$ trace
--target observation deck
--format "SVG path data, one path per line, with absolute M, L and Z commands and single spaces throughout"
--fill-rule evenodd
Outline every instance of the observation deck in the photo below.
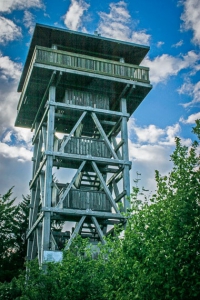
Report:
M 109 99 L 109 106 L 106 108 L 113 111 L 120 111 L 120 96 L 127 97 L 127 111 L 131 115 L 149 92 L 152 87 L 149 80 L 149 68 L 140 66 L 140 63 L 149 50 L 149 47 L 105 38 L 71 31 L 37 24 L 33 36 L 29 51 L 18 89 L 21 94 L 17 109 L 18 113 L 15 126 L 31 128 L 33 126 L 35 115 L 39 121 L 48 96 L 47 87 L 51 84 L 56 84 L 57 88 L 57 93 L 56 102 L 63 102 L 63 99 L 69 100 L 68 104 L 91 106 L 87 99 L 87 91 L 93 91 L 93 94 L 98 94 L 99 98 L 93 106 L 104 108 L 100 103 L 101 99 L 102 89 L 104 95 L 106 94 Z M 66 99 L 64 94 L 65 90 L 70 88 L 76 89 L 76 94 Z M 111 118 L 105 115 L 105 121 Z M 73 108 L 71 108 L 73 115 Z

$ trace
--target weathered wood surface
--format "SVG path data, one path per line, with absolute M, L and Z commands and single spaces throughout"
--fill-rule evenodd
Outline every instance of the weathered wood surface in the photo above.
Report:
M 82 137 L 71 137 L 64 148 L 64 153 L 74 154 L 81 155 L 89 155 L 93 157 L 98 157 L 109 158 L 111 157 L 111 153 L 104 140 L 90 138 Z M 59 146 L 57 140 L 55 140 L 54 147 L 54 151 L 58 151 L 56 150 Z M 63 138 L 66 140 L 67 136 Z M 61 141 L 64 142 L 64 141 L 65 140 Z
M 86 209 L 90 210 L 99 211 L 111 212 L 111 205 L 105 193 L 106 192 L 92 190 L 86 189 L 88 190 L 73 189 L 72 188 L 66 197 L 63 202 L 63 208 L 78 209 L 82 210 Z M 57 184 L 58 188 L 53 187 L 52 198 L 52 206 L 55 207 L 59 200 L 66 187 L 66 185 L 61 184 Z
M 144 82 L 149 83 L 149 69 L 145 67 L 141 67 L 136 65 L 129 64 L 103 59 L 74 53 L 47 48 L 36 46 L 36 58 L 35 62 L 61 66 L 69 68 L 91 72 L 112 76 L 129 79 L 140 81 Z
M 104 109 L 109 110 L 109 98 L 107 95 L 101 94 L 95 92 L 79 91 L 81 90 L 66 89 L 65 91 L 65 95 L 63 101 L 64 103 L 69 104 L 84 106 L 90 106 L 96 108 Z

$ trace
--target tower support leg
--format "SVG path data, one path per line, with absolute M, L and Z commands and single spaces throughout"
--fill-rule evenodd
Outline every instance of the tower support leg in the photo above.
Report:
M 44 183 L 44 200 L 42 206 L 50 208 L 51 207 L 52 191 L 52 176 L 53 160 L 53 156 L 49 155 L 47 157 L 45 174 Z M 44 259 L 44 251 L 48 251 L 50 248 L 50 241 L 51 219 L 51 212 L 45 212 L 44 214 L 42 230 L 41 256 L 41 263 L 43 263 Z M 55 106 L 50 106 L 49 109 L 48 113 L 47 126 L 47 133 L 46 150 L 53 152 L 54 133 L 55 111 Z M 50 86 L 49 91 L 49 100 L 55 102 L 56 94 L 56 90 L 55 86 Z
M 122 118 L 121 127 L 121 138 L 124 142 L 122 146 L 122 155 L 123 159 L 127 161 L 129 160 L 128 145 L 128 125 L 127 127 L 128 118 L 123 116 Z M 123 190 L 126 190 L 126 195 L 128 196 L 124 197 L 124 211 L 126 212 L 130 207 L 130 201 L 128 200 L 130 196 L 130 181 L 129 166 L 127 165 L 125 165 L 123 171 Z M 121 101 L 121 110 L 125 115 L 127 112 L 127 102 L 125 98 L 122 98 Z

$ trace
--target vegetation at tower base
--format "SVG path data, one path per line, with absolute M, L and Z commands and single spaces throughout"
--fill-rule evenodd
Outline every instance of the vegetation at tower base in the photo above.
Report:
M 39 270 L 36 262 L 30 262 L 29 271 L 26 282 L 24 273 L 10 283 L 0 284 L 0 299 L 20 299 L 24 300 L 31 299 L 87 299 L 130 300 L 134 299 L 151 300 L 157 299 L 190 300 L 200 299 L 200 255 L 199 251 L 200 239 L 200 194 L 199 145 L 196 141 L 190 149 L 181 144 L 181 140 L 177 137 L 175 152 L 170 156 L 174 166 L 168 176 L 161 176 L 156 170 L 157 192 L 147 201 L 142 203 L 139 199 L 140 191 L 138 187 L 134 188 L 131 198 L 132 202 L 132 209 L 129 214 L 127 228 L 123 238 L 109 238 L 105 246 L 100 246 L 101 250 L 97 259 L 93 259 L 87 244 L 87 240 L 77 239 L 68 251 L 64 252 L 64 258 L 62 263 L 48 264 L 48 269 L 46 274 Z M 200 121 L 193 131 L 200 136 Z
M 28 205 L 30 200 L 29 196 L 25 197 L 23 195 L 23 201 L 19 204 L 15 206 L 15 198 L 12 198 L 12 187 L 6 194 L 0 197 L 0 282 L 9 281 L 15 276 L 19 274 L 20 270 L 24 268 L 24 265 L 26 253 L 26 245 L 25 236 L 28 224 Z

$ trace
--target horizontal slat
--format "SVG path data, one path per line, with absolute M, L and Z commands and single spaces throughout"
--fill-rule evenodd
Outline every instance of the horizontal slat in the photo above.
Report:
M 63 201 L 63 208 L 70 209 L 79 209 L 81 210 L 86 209 L 98 211 L 102 211 L 111 212 L 111 206 L 109 201 L 105 193 L 100 191 L 86 190 L 75 189 L 71 189 L 69 193 Z M 59 196 L 59 192 L 57 189 L 53 188 L 52 199 L 52 206 L 56 206 L 59 200 L 60 194 Z M 61 193 L 64 193 L 64 190 L 61 190 Z
M 100 140 L 96 139 L 79 137 L 71 137 L 70 139 L 64 148 L 64 153 L 71 153 L 79 155 L 90 155 L 93 157 L 101 157 L 110 158 L 111 155 L 109 150 L 104 141 L 105 140 Z

